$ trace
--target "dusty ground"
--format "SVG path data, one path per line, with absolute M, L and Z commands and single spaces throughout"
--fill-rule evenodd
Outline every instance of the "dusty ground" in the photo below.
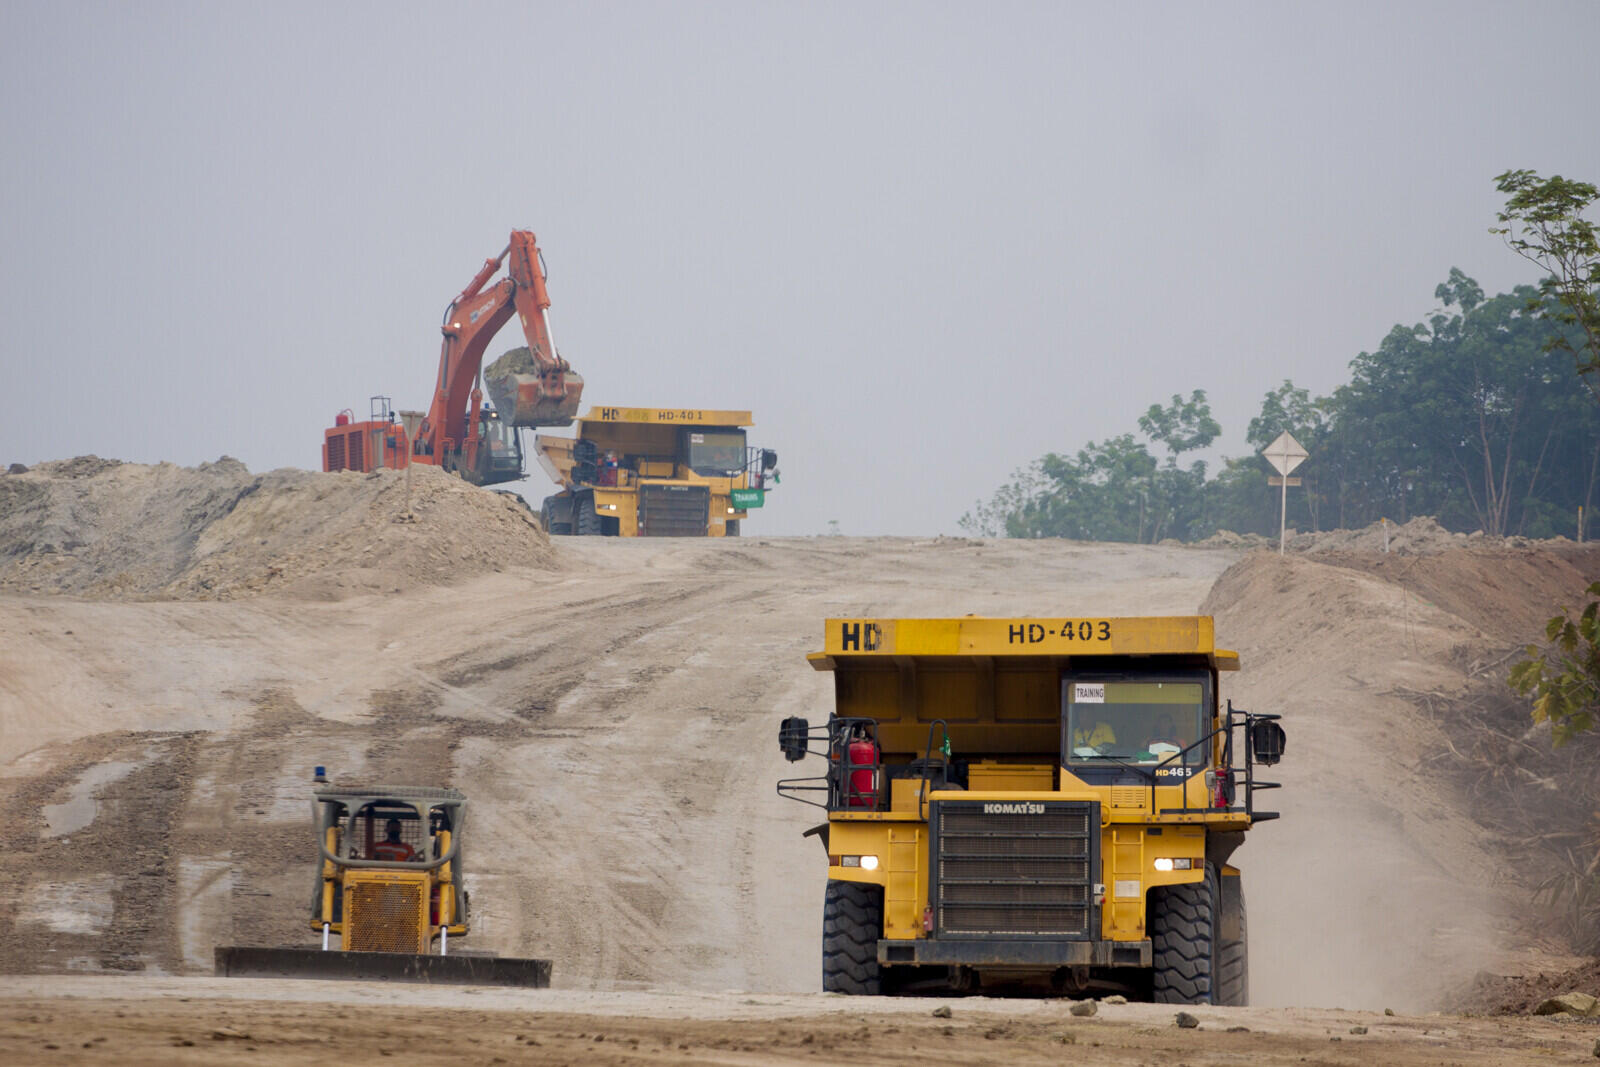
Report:
M 474 943 L 508 954 L 552 956 L 558 985 L 609 989 L 653 985 L 798 991 L 814 988 L 818 906 L 825 874 L 799 833 L 814 822 L 809 810 L 775 796 L 774 781 L 793 772 L 776 748 L 776 725 L 785 715 L 827 716 L 831 680 L 804 665 L 828 614 L 1061 611 L 1060 588 L 1104 614 L 1191 610 L 1231 556 L 1174 549 L 829 539 L 783 541 L 749 538 L 737 542 L 575 541 L 560 545 L 557 571 L 516 570 L 395 598 L 357 597 L 330 603 L 268 598 L 228 603 L 116 603 L 35 597 L 8 598 L 0 620 L 0 784 L 19 817 L 0 833 L 15 862 L 0 870 L 0 928 L 12 947 L 0 969 L 206 971 L 214 944 L 304 942 L 302 907 L 313 877 L 306 832 L 312 767 L 354 780 L 452 781 L 470 796 L 469 883 L 475 909 Z
M 125 981 L 98 979 L 0 980 L 0 1056 L 6 1063 L 116 1062 L 122 1064 L 325 1064 L 331 1061 L 375 1062 L 383 1056 L 420 1064 L 684 1064 L 768 1065 L 781 1063 L 1214 1064 L 1432 1065 L 1436 1064 L 1593 1063 L 1600 1020 L 1391 1015 L 1326 1009 L 1196 1008 L 1197 1028 L 1179 1029 L 1171 1006 L 1102 1004 L 1094 1018 L 1073 1017 L 1064 1002 L 861 998 L 815 995 L 580 993 L 340 985 L 333 1004 L 329 983 L 158 978 L 130 998 Z M 932 1015 L 941 1006 L 952 1009 L 949 1019 Z
M 382 997 L 434 997 L 440 1011 L 488 1013 L 471 1031 L 508 1058 L 596 1058 L 594 1013 L 650 1055 L 739 1063 L 805 1056 L 842 1060 L 864 1039 L 878 1060 L 902 1057 L 932 1023 L 927 1002 L 858 1004 L 813 995 L 823 868 L 800 833 L 814 818 L 772 790 L 785 765 L 773 736 L 784 715 L 827 716 L 830 679 L 804 666 L 827 615 L 1211 613 L 1245 664 L 1223 692 L 1245 708 L 1283 711 L 1291 743 L 1272 800 L 1284 817 L 1259 828 L 1237 858 L 1250 887 L 1254 1002 L 1242 1034 L 1228 1034 L 1222 1016 L 1181 1034 L 1158 1009 L 1128 1005 L 1085 1024 L 1054 1003 L 970 1000 L 928 1035 L 962 1059 L 992 1060 L 1001 1035 L 1020 1063 L 1058 1053 L 1057 1032 L 1099 1041 L 1102 1062 L 1373 1058 L 1353 1045 L 1385 1041 L 1383 1062 L 1503 1062 L 1575 1050 L 1564 1024 L 1379 1016 L 1363 1038 L 1320 1007 L 1425 1012 L 1485 971 L 1524 976 L 1576 965 L 1527 922 L 1529 892 L 1425 767 L 1444 739 L 1407 693 L 1464 687 L 1556 601 L 1600 574 L 1600 557 L 1574 546 L 1461 546 L 1412 530 L 1426 554 L 1382 557 L 1354 537 L 1312 556 L 1173 547 L 937 539 L 546 540 L 511 501 L 444 483 L 414 495 L 427 521 L 402 522 L 395 479 L 300 474 L 174 522 L 168 499 L 216 501 L 253 477 L 238 469 L 202 472 L 202 495 L 174 468 L 94 467 L 80 467 L 31 477 L 32 517 L 0 512 L 0 826 L 0 974 L 0 1036 L 30 1059 L 71 1033 L 119 1040 L 122 1059 L 232 1056 L 245 1041 L 205 1042 L 224 1009 L 246 1023 L 277 1011 L 270 1051 L 287 1062 L 381 1031 Z M 327 1003 L 326 984 L 279 992 L 269 983 L 160 979 L 208 974 L 215 944 L 300 944 L 313 867 L 307 833 L 310 772 L 319 763 L 345 779 L 451 782 L 470 796 L 468 865 L 476 948 L 553 958 L 557 990 L 535 994 L 337 989 L 348 1010 L 223 1003 L 246 995 Z M 408 1014 L 406 1053 L 430 1046 L 435 1024 Z M 861 1028 L 866 1011 L 892 1013 L 906 1038 Z M 96 974 L 142 974 L 137 986 L 82 976 Z M 496 559 L 491 534 L 514 546 Z M 109 1001 L 151 995 L 139 1008 Z

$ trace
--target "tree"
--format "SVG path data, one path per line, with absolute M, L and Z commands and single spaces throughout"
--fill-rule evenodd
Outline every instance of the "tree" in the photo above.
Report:
M 1600 240 L 1595 223 L 1582 215 L 1600 196 L 1594 184 L 1567 180 L 1558 175 L 1545 179 L 1530 170 L 1513 170 L 1496 177 L 1497 190 L 1508 195 L 1506 208 L 1496 216 L 1502 226 L 1490 230 L 1503 237 L 1509 247 L 1547 272 L 1539 288 L 1548 299 L 1542 303 L 1541 313 L 1582 332 L 1583 342 L 1575 348 L 1563 333 L 1552 335 L 1552 349 L 1574 352 L 1578 371 L 1596 399 L 1600 401 Z
M 1319 470 L 1329 468 L 1326 446 L 1330 430 L 1328 402 L 1325 398 L 1313 400 L 1307 390 L 1297 388 L 1286 378 L 1279 388 L 1264 395 L 1260 415 L 1250 421 L 1247 431 L 1247 440 L 1258 454 L 1284 432 L 1290 433 L 1308 452 L 1311 458 L 1294 472 L 1301 479 L 1306 491 L 1296 494 L 1296 509 L 1303 507 L 1312 530 L 1320 530 Z M 1265 471 L 1265 460 L 1255 466 Z M 1269 520 L 1267 533 L 1273 529 Z
M 1569 372 L 1549 342 L 1560 327 L 1546 320 L 1539 292 L 1529 286 L 1488 299 L 1475 281 L 1454 267 L 1434 292 L 1443 305 L 1425 324 L 1393 328 L 1375 353 L 1362 353 L 1352 364 L 1352 381 L 1335 393 L 1336 442 L 1346 470 L 1368 503 L 1384 510 L 1362 516 L 1369 523 L 1384 514 L 1404 522 L 1413 514 L 1434 513 L 1447 528 L 1477 528 L 1492 536 L 1527 531 L 1528 503 L 1549 477 L 1551 458 L 1572 438 L 1591 433 L 1594 421 L 1574 404 Z
M 1160 465 L 1147 446 L 1131 433 L 1089 443 L 1074 454 L 1050 453 L 1019 471 L 987 501 L 980 501 L 961 518 L 959 526 L 970 533 L 987 536 L 1048 537 L 1145 543 L 1168 537 L 1191 538 L 1202 532 L 1206 483 L 1205 462 L 1181 466 L 1177 461 L 1184 453 L 1209 446 L 1222 431 L 1210 412 L 1204 391 L 1196 389 L 1187 399 L 1175 394 L 1168 405 L 1152 405 L 1137 421 L 1145 438 L 1166 448 L 1166 462 Z
M 1188 540 L 1194 533 L 1193 527 L 1200 521 L 1206 478 L 1206 464 L 1199 460 L 1185 468 L 1178 465 L 1178 457 L 1184 453 L 1209 446 L 1221 432 L 1221 428 L 1211 415 L 1204 390 L 1194 390 L 1187 401 L 1176 393 L 1168 406 L 1152 405 L 1138 421 L 1139 428 L 1148 438 L 1165 446 L 1168 453 L 1165 463 L 1150 478 L 1151 543 L 1170 535 Z
M 1509 673 L 1509 685 L 1523 696 L 1533 696 L 1532 720 L 1552 723 L 1552 742 L 1558 747 L 1579 734 L 1595 728 L 1600 707 L 1600 602 L 1591 601 L 1575 619 L 1565 612 L 1547 621 L 1546 632 L 1549 649 L 1542 651 L 1532 644 L 1527 647 L 1528 658 L 1516 664 Z M 1589 585 L 1586 591 L 1591 597 L 1600 597 L 1600 582 Z
M 1496 217 L 1504 225 L 1491 231 L 1502 235 L 1513 250 L 1548 272 L 1539 289 L 1546 298 L 1544 314 L 1582 335 L 1576 347 L 1565 334 L 1552 339 L 1549 349 L 1573 352 L 1579 374 L 1596 400 L 1600 400 L 1600 243 L 1595 224 L 1582 215 L 1600 196 L 1594 184 L 1566 180 L 1558 176 L 1543 180 L 1534 171 L 1506 171 L 1496 179 L 1498 190 L 1508 195 L 1506 209 Z M 1600 600 L 1591 600 L 1574 621 L 1566 613 L 1550 618 L 1546 627 L 1547 649 L 1529 645 L 1526 659 L 1513 666 L 1508 681 L 1521 695 L 1534 695 L 1533 720 L 1551 722 L 1556 745 L 1596 727 L 1600 696 Z M 1600 598 L 1600 582 L 1587 588 L 1590 596 Z
M 1041 459 L 1014 471 L 1011 480 L 1000 487 L 989 501 L 979 501 L 959 520 L 958 525 L 969 534 L 982 537 L 1017 537 L 1042 535 L 1018 532 L 1012 533 L 1010 520 L 1019 514 L 1042 493 L 1044 485 Z

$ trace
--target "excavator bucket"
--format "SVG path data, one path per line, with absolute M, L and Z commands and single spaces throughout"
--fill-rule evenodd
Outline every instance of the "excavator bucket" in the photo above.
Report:
M 214 949 L 214 973 L 220 977 L 373 980 L 436 984 L 509 986 L 546 989 L 550 983 L 552 961 L 545 959 L 522 959 L 470 954 L 438 955 L 321 950 L 316 948 L 271 948 L 220 946 Z
M 544 393 L 542 380 L 533 375 L 517 375 L 512 377 L 506 397 L 508 404 L 502 404 L 497 397 L 496 407 L 512 425 L 522 427 L 566 427 L 577 417 L 583 385 L 582 377 L 572 372 L 564 374 L 565 394 L 561 396 L 551 396 Z M 495 395 L 491 386 L 491 396 Z
M 549 379 L 541 375 L 529 349 L 522 347 L 508 352 L 483 370 L 484 383 L 501 420 L 513 426 L 534 427 L 568 426 L 577 416 L 584 383 L 580 375 L 568 369 L 558 376 L 562 390 L 558 396 L 547 390 Z

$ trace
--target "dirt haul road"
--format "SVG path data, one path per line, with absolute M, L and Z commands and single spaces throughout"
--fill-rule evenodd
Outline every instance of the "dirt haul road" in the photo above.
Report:
M 664 999 L 620 1012 L 653 1017 L 678 1013 L 687 991 L 795 994 L 816 990 L 823 864 L 814 843 L 799 838 L 813 813 L 773 795 L 773 781 L 791 772 L 774 743 L 782 716 L 826 717 L 831 680 L 804 665 L 827 616 L 1211 613 L 1245 665 L 1224 690 L 1245 708 L 1283 711 L 1290 738 L 1279 821 L 1259 828 L 1237 858 L 1249 885 L 1256 1004 L 1425 1011 L 1477 971 L 1556 965 L 1515 923 L 1528 895 L 1503 869 L 1439 787 L 1415 772 L 1445 740 L 1397 688 L 1450 688 L 1478 667 L 1479 651 L 1516 643 L 1494 629 L 1524 622 L 1596 571 L 1592 555 L 1543 549 L 1451 547 L 1426 561 L 1424 593 L 1371 558 L 1315 559 L 1217 549 L 941 539 L 562 540 L 553 548 L 493 498 L 418 479 L 411 522 L 396 524 L 396 478 L 257 477 L 211 469 L 203 532 L 185 531 L 155 576 L 129 578 L 115 546 L 170 519 L 138 511 L 113 536 L 86 529 L 121 511 L 92 494 L 29 497 L 44 520 L 14 536 L 0 574 L 0 591 L 0 828 L 0 971 L 21 975 L 80 972 L 207 975 L 215 944 L 306 944 L 305 905 L 314 869 L 307 839 L 310 771 L 325 763 L 339 779 L 454 783 L 471 797 L 468 863 L 476 948 L 553 958 L 558 993 L 653 991 Z M 453 548 L 452 506 L 523 542 L 509 565 L 483 540 Z M 194 487 L 171 470 L 123 467 L 80 476 L 99 483 Z M 843 1012 L 835 998 L 782 999 L 764 1018 Z M 246 996 L 233 985 L 186 980 L 185 997 Z M 156 987 L 142 981 L 91 995 L 135 998 Z M 555 1000 L 547 1010 L 585 1014 L 604 1005 Z M 66 1020 L 77 1010 L 58 1000 L 33 1013 Z M 12 998 L 33 986 L 21 977 L 5 983 Z M 340 519 L 313 523 L 319 500 Z M 164 992 L 152 1013 L 179 1012 Z
M 797 1063 L 840 1064 L 1181 1064 L 1412 1066 L 1593 1063 L 1600 1022 L 1565 1017 L 1499 1018 L 1365 1013 L 1332 1009 L 1191 1008 L 1197 1026 L 1179 1029 L 1173 1005 L 1101 1003 L 1094 1017 L 1073 1016 L 1068 1002 L 1043 1000 L 849 998 L 815 995 L 537 991 L 252 980 L 148 979 L 134 992 L 126 979 L 52 977 L 26 980 L 0 978 L 0 1060 L 9 1064 L 116 1063 L 129 1067 L 228 1064 L 320 1067 L 330 1062 L 403 1062 L 427 1065 L 494 1064 L 722 1064 L 755 1067 Z

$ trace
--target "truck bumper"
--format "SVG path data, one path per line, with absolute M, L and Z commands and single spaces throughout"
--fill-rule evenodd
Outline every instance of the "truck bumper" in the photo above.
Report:
M 885 965 L 931 965 L 1022 968 L 1051 968 L 1068 966 L 1123 967 L 1149 968 L 1152 964 L 1152 946 L 1149 940 L 1124 942 L 1106 941 L 1032 941 L 989 939 L 935 940 L 882 940 L 878 942 L 878 961 Z

